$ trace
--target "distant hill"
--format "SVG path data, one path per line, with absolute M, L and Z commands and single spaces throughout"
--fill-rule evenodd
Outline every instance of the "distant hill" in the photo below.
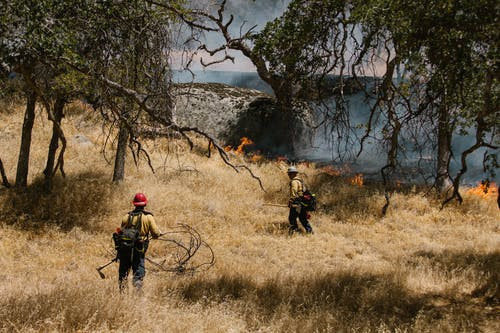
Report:
M 193 74 L 187 71 L 175 71 L 173 78 L 174 82 L 179 83 L 186 83 L 190 82 L 199 83 L 221 83 L 236 87 L 257 90 L 271 95 L 275 95 L 272 89 L 267 83 L 262 80 L 256 72 L 222 71 L 193 71 Z M 374 79 L 370 77 L 359 77 L 357 82 L 351 78 L 344 78 L 344 93 L 348 95 L 352 95 L 361 91 L 360 83 L 366 87 L 370 86 Z M 336 75 L 327 75 L 321 87 L 322 93 L 326 96 L 336 92 L 335 86 L 339 85 L 340 76 Z M 314 99 L 317 94 L 309 90 L 300 91 L 299 95 L 302 99 L 307 95 L 307 99 Z
M 189 71 L 175 71 L 173 79 L 177 83 L 185 83 L 189 82 L 202 83 L 221 83 L 241 88 L 245 88 L 257 90 L 264 92 L 268 94 L 274 94 L 271 88 L 266 82 L 262 81 L 256 72 L 221 71 L 193 71 L 194 77 Z

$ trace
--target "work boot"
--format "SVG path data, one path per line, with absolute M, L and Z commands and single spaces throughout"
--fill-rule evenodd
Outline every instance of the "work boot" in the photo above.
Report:
M 128 283 L 127 278 L 126 278 L 119 280 L 119 290 L 122 294 L 127 292 L 128 288 Z

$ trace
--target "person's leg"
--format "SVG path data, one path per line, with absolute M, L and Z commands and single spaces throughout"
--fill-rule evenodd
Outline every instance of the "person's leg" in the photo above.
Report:
M 288 218 L 290 225 L 289 232 L 292 233 L 299 230 L 298 229 L 297 220 L 298 214 L 295 207 L 291 207 L 289 212 L 289 216 Z
M 144 253 L 142 253 L 134 252 L 134 256 L 132 264 L 133 274 L 133 286 L 140 290 L 142 287 L 143 283 L 143 279 L 145 275 L 145 260 Z
M 301 210 L 299 215 L 299 219 L 302 225 L 305 229 L 307 233 L 313 233 L 312 227 L 311 226 L 307 218 L 307 212 L 305 208 L 301 206 Z
M 122 251 L 119 256 L 119 288 L 122 293 L 127 287 L 127 279 L 129 271 L 131 267 L 131 253 L 127 251 Z

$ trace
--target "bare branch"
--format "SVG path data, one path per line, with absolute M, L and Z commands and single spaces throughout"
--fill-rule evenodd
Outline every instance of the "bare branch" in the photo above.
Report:
M 218 29 L 214 28 L 198 23 L 195 19 L 191 19 L 189 16 L 196 14 L 200 15 L 204 13 L 195 11 L 185 12 L 180 11 L 180 10 L 173 6 L 168 4 L 168 3 L 151 0 L 146 0 L 151 4 L 153 4 L 167 9 L 171 11 L 177 15 L 180 19 L 190 27 L 200 29 L 206 31 L 218 31 Z
M 264 188 L 260 178 L 254 175 L 254 174 L 251 169 L 247 166 L 243 165 L 239 165 L 235 166 L 238 168 L 242 168 L 248 171 L 252 177 L 252 178 L 256 179 L 259 183 L 260 187 L 262 190 L 262 191 L 266 193 L 267 192 Z
M 489 70 L 485 75 L 485 79 L 486 85 L 483 94 L 484 105 L 477 115 L 476 120 L 477 127 L 476 128 L 475 143 L 467 149 L 461 154 L 461 168 L 453 180 L 453 190 L 452 195 L 445 200 L 442 204 L 442 209 L 448 203 L 455 198 L 459 201 L 460 205 L 464 201 L 459 192 L 461 178 L 468 171 L 467 158 L 468 156 L 481 147 L 487 147 L 493 149 L 498 149 L 498 148 L 484 141 L 484 136 L 488 128 L 486 120 L 486 117 L 493 115 L 498 109 L 492 105 L 492 93 L 493 75 Z
M 203 58 L 200 58 L 200 62 L 202 66 L 207 67 L 211 65 L 225 62 L 227 60 L 231 60 L 234 65 L 235 58 L 234 57 L 227 54 L 226 54 L 224 58 L 217 60 L 216 60 L 206 63 L 203 60 Z

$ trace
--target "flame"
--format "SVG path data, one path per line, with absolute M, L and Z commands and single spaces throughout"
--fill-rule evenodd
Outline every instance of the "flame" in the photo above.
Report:
M 298 166 L 306 168 L 309 168 L 311 166 L 311 162 L 309 161 L 302 161 L 298 163 Z
M 469 195 L 474 195 L 485 199 L 489 197 L 496 197 L 498 194 L 498 186 L 493 182 L 486 181 L 482 181 L 475 187 L 470 189 L 465 192 Z
M 240 144 L 237 148 L 233 149 L 233 147 L 229 145 L 223 148 L 227 152 L 234 151 L 234 153 L 239 154 L 243 154 L 244 152 L 244 148 L 245 146 L 253 144 L 253 141 L 250 139 L 246 137 L 242 137 L 240 140 Z
M 363 174 L 359 173 L 361 174 L 356 174 L 352 179 L 351 177 L 350 182 L 353 186 L 354 185 L 361 187 L 363 186 Z
M 329 165 L 322 168 L 321 167 L 321 171 L 328 174 L 332 176 L 340 176 L 342 173 L 342 171 L 333 167 Z
M 251 157 L 251 161 L 254 162 L 258 162 L 262 160 L 263 158 L 264 157 L 260 154 L 255 154 Z
M 240 144 L 235 151 L 238 154 L 242 154 L 243 152 L 244 147 L 248 145 L 253 144 L 253 141 L 250 139 L 246 137 L 242 137 L 240 140 Z

